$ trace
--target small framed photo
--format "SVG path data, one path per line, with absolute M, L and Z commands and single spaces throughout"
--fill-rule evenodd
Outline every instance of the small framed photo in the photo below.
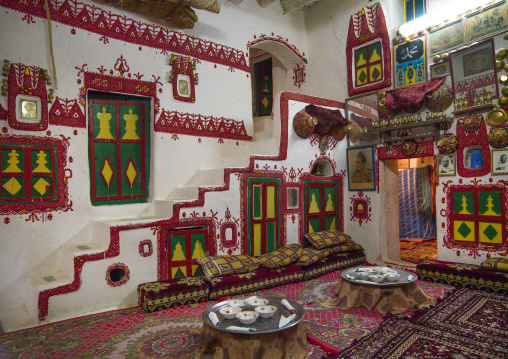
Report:
M 503 149 L 499 150 L 492 150 L 491 154 L 492 158 L 491 165 L 492 166 L 491 170 L 491 174 L 494 175 L 499 175 L 508 174 L 508 149 Z
M 295 209 L 299 208 L 299 188 L 297 187 L 287 187 L 287 209 Z
M 437 170 L 438 176 L 455 176 L 456 174 L 456 155 L 457 154 L 453 153 L 451 154 L 447 154 L 439 155 L 437 156 L 438 172 Z
M 431 79 L 434 78 L 449 75 L 450 73 L 450 65 L 449 61 L 444 61 L 439 63 L 431 65 L 430 68 L 430 75 Z
M 347 148 L 347 161 L 348 183 L 349 191 L 374 191 L 376 188 L 376 183 L 374 146 L 362 146 L 364 147 Z

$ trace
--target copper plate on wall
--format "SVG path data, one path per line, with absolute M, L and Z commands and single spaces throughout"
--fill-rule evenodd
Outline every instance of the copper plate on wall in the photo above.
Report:
M 502 125 L 508 120 L 508 116 L 506 112 L 503 109 L 499 108 L 495 108 L 488 113 L 486 117 L 486 123 L 491 126 L 498 126 Z

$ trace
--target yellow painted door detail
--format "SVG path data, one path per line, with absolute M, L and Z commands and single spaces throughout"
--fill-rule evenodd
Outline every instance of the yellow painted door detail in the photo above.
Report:
M 110 122 L 112 118 L 112 113 L 108 113 L 105 106 L 104 105 L 102 112 L 98 112 L 96 117 L 100 120 L 99 124 L 100 130 L 98 135 L 97 135 L 96 139 L 114 139 L 114 138 L 111 132 Z
M 262 235 L 261 230 L 262 228 L 260 223 L 255 223 L 253 226 L 253 235 L 254 247 L 254 251 L 253 255 L 256 256 L 261 255 L 261 243 Z
M 502 243 L 502 223 L 497 223 L 479 222 L 479 240 L 481 243 L 500 244 Z
M 4 168 L 3 172 L 14 173 L 21 173 L 22 171 L 17 165 L 21 162 L 18 160 L 19 154 L 16 150 L 12 150 L 8 155 L 10 159 L 6 161 L 9 165 L 5 170 Z
M 276 214 L 275 207 L 276 202 L 275 193 L 275 187 L 273 186 L 267 186 L 266 188 L 267 208 L 267 212 L 266 217 L 269 218 L 274 218 Z
M 138 115 L 137 114 L 133 114 L 132 108 L 130 108 L 128 112 L 130 113 L 123 116 L 126 123 L 125 126 L 126 131 L 122 139 L 140 140 L 139 139 L 139 137 L 136 131 L 136 124 L 135 124 L 138 119 Z
M 474 222 L 472 221 L 466 221 L 456 220 L 452 223 L 454 223 L 454 239 L 460 241 L 467 241 L 474 242 L 475 240 L 475 231 Z

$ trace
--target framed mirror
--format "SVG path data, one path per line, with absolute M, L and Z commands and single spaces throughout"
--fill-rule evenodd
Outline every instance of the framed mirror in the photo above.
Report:
M 347 126 L 347 135 L 348 147 L 353 147 L 377 144 L 381 143 L 380 132 L 373 132 L 374 126 L 374 122 L 378 120 L 378 105 L 379 97 L 378 92 L 373 92 L 368 94 L 364 94 L 345 99 L 345 109 L 347 118 L 350 123 Z

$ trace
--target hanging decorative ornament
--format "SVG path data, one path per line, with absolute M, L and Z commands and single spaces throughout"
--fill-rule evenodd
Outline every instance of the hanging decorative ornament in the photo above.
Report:
M 452 104 L 454 99 L 454 95 L 453 90 L 451 85 L 445 81 L 434 91 L 427 94 L 425 100 L 426 106 L 430 111 L 439 112 L 444 111 L 449 108 Z
M 339 125 L 335 124 L 337 125 L 333 125 L 329 133 L 335 140 L 340 141 L 344 138 L 347 132 L 346 131 L 346 126 L 344 125 Z
M 384 119 L 390 119 L 394 117 L 395 115 L 395 113 L 386 106 L 386 100 L 383 98 L 379 101 L 378 106 L 378 114 L 379 118 Z
M 314 129 L 317 123 L 317 119 L 308 114 L 305 110 L 300 110 L 294 117 L 293 122 L 293 126 L 295 131 L 298 136 L 302 138 L 306 138 L 310 136 Z
M 488 136 L 488 141 L 490 145 L 494 148 L 499 149 L 506 147 L 508 144 L 508 129 L 504 127 L 492 127 Z
M 483 116 L 479 115 L 475 115 L 477 116 L 471 116 L 463 119 L 462 122 L 462 127 L 467 134 L 472 133 L 478 130 L 483 120 Z
M 498 126 L 502 125 L 508 120 L 508 116 L 506 112 L 503 109 L 499 108 L 495 108 L 488 113 L 486 117 L 486 123 L 490 126 Z
M 458 145 L 457 137 L 455 135 L 451 134 L 444 134 L 438 139 L 436 144 L 440 154 L 450 154 L 456 151 L 456 149 Z
M 402 151 L 404 155 L 409 157 L 415 154 L 418 148 L 418 146 L 417 142 L 413 139 L 409 140 L 407 140 L 403 142 L 402 147 Z

